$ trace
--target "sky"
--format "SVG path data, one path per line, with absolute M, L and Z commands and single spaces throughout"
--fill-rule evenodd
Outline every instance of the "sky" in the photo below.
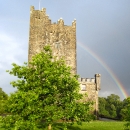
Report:
M 95 74 L 97 73 L 101 74 L 101 89 L 99 92 L 99 96 L 103 97 L 107 97 L 111 94 L 115 94 L 120 96 L 121 100 L 130 96 L 130 0 L 20 0 L 1 0 L 0 3 L 0 87 L 8 94 L 17 90 L 11 86 L 10 83 L 11 81 L 16 80 L 16 77 L 9 75 L 5 70 L 11 70 L 12 66 L 11 64 L 14 63 L 21 65 L 23 65 L 23 63 L 28 61 L 28 53 L 29 33 L 30 11 L 30 6 L 34 6 L 37 11 L 42 8 L 46 8 L 46 11 L 52 21 L 56 23 L 59 18 L 63 18 L 65 25 L 71 25 L 73 20 L 76 19 L 76 33 L 77 55 L 77 72 L 81 77 L 88 78 L 94 78 Z

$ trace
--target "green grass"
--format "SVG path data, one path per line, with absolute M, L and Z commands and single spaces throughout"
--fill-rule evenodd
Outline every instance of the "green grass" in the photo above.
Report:
M 82 124 L 82 126 L 75 124 L 74 125 L 69 127 L 68 130 L 124 130 L 124 126 L 125 122 L 115 121 L 112 122 L 108 121 L 92 121 L 88 123 L 83 122 L 85 123 Z M 57 127 L 51 130 L 62 130 L 63 126 L 62 123 L 59 123 L 54 125 Z M 0 129 L 1 130 L 6 130 L 4 129 Z M 39 130 L 43 130 L 43 129 L 39 129 Z M 48 130 L 46 129 L 44 129 L 44 130 Z
M 74 125 L 75 128 L 72 127 L 72 130 L 76 129 L 75 130 L 77 129 L 78 130 L 123 130 L 124 128 L 124 122 L 112 122 L 108 121 L 110 122 L 106 121 L 92 121 L 94 122 L 85 123 L 84 122 L 82 126 Z
M 106 121 L 94 121 L 87 123 L 83 123 L 82 126 L 75 124 L 74 125 L 69 127 L 68 130 L 124 130 L 124 126 L 125 122 L 112 122 L 108 121 L 110 122 Z M 59 125 L 59 129 L 58 128 L 56 129 L 53 130 L 61 130 L 60 128 L 62 128 L 62 124 Z

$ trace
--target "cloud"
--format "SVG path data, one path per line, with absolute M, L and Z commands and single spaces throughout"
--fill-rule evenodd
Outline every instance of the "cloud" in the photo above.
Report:
M 12 80 L 16 80 L 16 77 L 12 76 L 10 76 L 7 72 L 6 74 L 6 70 L 10 70 L 12 68 L 11 64 L 14 63 L 18 64 L 22 64 L 25 60 L 27 56 L 26 53 L 27 53 L 27 49 L 25 49 L 25 43 L 24 45 L 21 41 L 16 38 L 12 36 L 7 34 L 7 33 L 0 32 L 0 74 L 1 80 L 0 85 L 6 93 L 10 93 L 12 90 L 12 92 L 17 89 L 15 89 L 12 87 L 11 87 L 10 83 Z
M 7 34 L 3 33 L 0 32 L 0 69 L 4 68 L 9 65 L 13 63 L 14 62 L 20 64 L 21 62 L 20 58 L 19 60 L 17 56 L 18 55 L 19 55 L 23 56 L 26 52 L 27 51 L 22 48 L 24 48 L 24 44 L 23 44 L 18 41 L 13 37 Z

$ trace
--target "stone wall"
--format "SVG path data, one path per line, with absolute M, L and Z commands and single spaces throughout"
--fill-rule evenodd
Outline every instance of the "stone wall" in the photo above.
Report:
M 35 7 L 31 6 L 30 13 L 30 26 L 29 45 L 29 58 L 28 56 L 29 61 L 30 61 L 33 55 L 40 52 L 42 48 L 46 45 L 50 45 L 52 49 L 54 57 L 55 56 L 57 56 L 57 59 L 64 57 L 67 65 L 71 66 L 72 70 L 73 71 L 71 72 L 76 74 L 77 67 L 76 69 L 76 20 L 73 21 L 71 26 L 68 26 L 64 25 L 64 22 L 62 18 L 57 21 L 57 23 L 51 23 L 51 20 L 50 20 L 48 15 L 46 15 L 46 9 L 44 8 L 41 9 L 43 10 L 34 10 L 34 8 Z

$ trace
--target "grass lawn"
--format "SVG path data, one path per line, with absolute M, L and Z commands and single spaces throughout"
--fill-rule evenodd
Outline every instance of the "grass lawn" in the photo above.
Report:
M 124 122 L 117 122 L 103 121 L 92 121 L 94 122 L 85 123 L 84 122 L 82 126 L 79 126 L 75 124 L 74 127 L 73 129 L 73 127 L 69 129 L 72 130 L 123 130 L 124 128 Z
M 68 130 L 124 130 L 124 126 L 125 122 L 115 121 L 112 122 L 108 121 L 92 121 L 88 123 L 86 123 L 84 122 L 82 126 L 75 124 L 74 125 L 69 127 Z M 62 125 L 63 124 L 60 123 L 56 124 L 56 128 L 52 129 L 53 130 L 62 130 Z M 6 130 L 4 129 L 0 129 L 1 130 Z M 44 129 L 40 129 L 38 130 L 42 130 Z M 45 129 L 43 130 L 48 130 L 46 129 Z
M 113 121 L 115 122 L 105 121 L 94 121 L 87 123 L 83 123 L 82 126 L 75 124 L 74 125 L 69 127 L 68 130 L 124 130 L 124 126 L 125 122 Z M 53 130 L 62 130 L 60 128 L 62 128 L 62 125 L 57 126 L 60 127 L 56 129 Z

